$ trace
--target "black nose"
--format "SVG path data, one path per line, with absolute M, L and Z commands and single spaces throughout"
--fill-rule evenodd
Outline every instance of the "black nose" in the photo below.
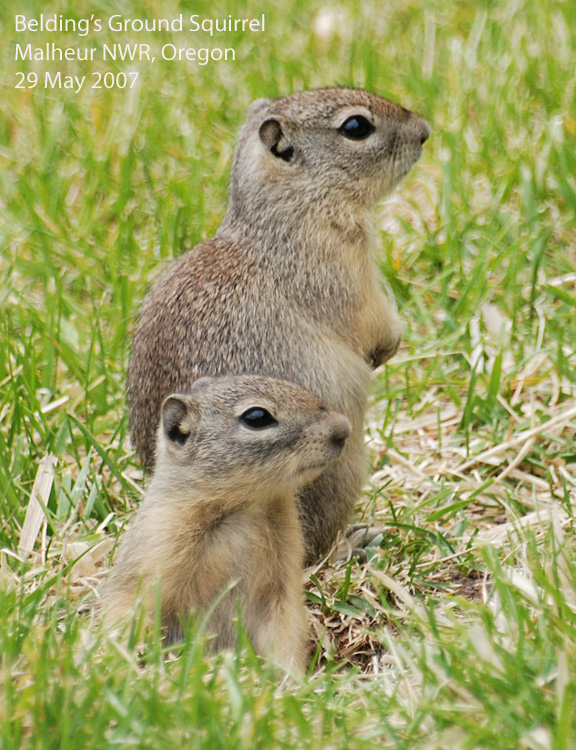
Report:
M 424 144 L 430 136 L 431 132 L 431 128 L 425 120 L 421 119 L 420 124 L 420 131 L 419 135 L 421 144 Z
M 332 439 L 332 443 L 339 451 L 343 450 L 346 441 L 346 437 L 338 436 L 333 436 Z
M 351 428 L 349 421 L 344 417 L 334 427 L 331 436 L 331 441 L 336 448 L 342 450 L 348 437 L 350 436 Z

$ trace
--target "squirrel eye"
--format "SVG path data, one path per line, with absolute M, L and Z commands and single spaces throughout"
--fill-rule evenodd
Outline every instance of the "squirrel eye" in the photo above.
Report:
M 262 407 L 251 407 L 240 416 L 241 423 L 252 429 L 258 430 L 267 428 L 272 426 L 278 424 L 277 420 L 265 409 Z
M 360 115 L 355 115 L 350 117 L 338 128 L 338 132 L 347 138 L 353 140 L 362 140 L 366 138 L 375 131 L 375 127 L 364 117 Z

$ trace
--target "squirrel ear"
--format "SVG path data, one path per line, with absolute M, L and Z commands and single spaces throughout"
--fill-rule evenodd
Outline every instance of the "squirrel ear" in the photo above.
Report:
M 252 102 L 248 109 L 248 114 L 252 115 L 257 113 L 264 108 L 272 103 L 274 100 L 270 98 L 260 98 Z
M 294 148 L 282 127 L 281 123 L 276 118 L 267 118 L 261 125 L 259 129 L 259 135 L 261 140 L 274 156 L 288 162 L 292 162 L 294 158 Z
M 162 406 L 162 415 L 161 419 L 162 429 L 169 443 L 177 445 L 183 445 L 196 433 L 196 425 L 199 418 L 198 406 L 193 397 L 186 395 L 174 394 L 167 397 Z

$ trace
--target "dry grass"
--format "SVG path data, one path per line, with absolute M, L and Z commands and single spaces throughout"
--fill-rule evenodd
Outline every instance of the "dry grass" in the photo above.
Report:
M 225 68 L 149 68 L 137 92 L 69 95 L 11 89 L 14 61 L 6 57 L 0 117 L 0 599 L 0 742 L 2 748 L 207 747 L 407 748 L 572 750 L 576 736 L 576 579 L 574 520 L 576 501 L 576 126 L 574 78 L 576 16 L 571 2 L 463 4 L 395 2 L 340 3 L 337 16 L 320 2 L 293 1 L 289 10 L 276 2 L 269 18 L 274 32 L 258 47 L 237 39 L 244 64 Z M 407 325 L 404 345 L 393 361 L 376 375 L 366 431 L 373 467 L 355 518 L 378 532 L 358 557 L 324 562 L 306 573 L 308 605 L 315 643 L 313 674 L 302 684 L 278 687 L 251 652 L 204 659 L 192 632 L 178 659 L 163 660 L 161 641 L 151 634 L 144 666 L 134 647 L 103 631 L 82 612 L 104 578 L 117 540 L 142 494 L 143 478 L 127 439 L 124 396 L 125 366 L 135 314 L 150 281 L 167 262 L 215 230 L 223 213 L 227 172 L 235 134 L 250 99 L 333 83 L 365 86 L 420 111 L 432 121 L 434 133 L 418 166 L 382 209 L 383 267 Z M 2 8 L 4 50 L 14 44 L 11 20 Z M 159 17 L 166 8 L 147 0 L 147 12 Z M 108 14 L 107 3 L 93 0 L 94 13 Z M 251 0 L 243 11 L 254 16 L 262 10 Z M 54 12 L 70 12 L 63 0 L 54 0 Z M 29 0 L 29 8 L 48 13 L 44 4 Z

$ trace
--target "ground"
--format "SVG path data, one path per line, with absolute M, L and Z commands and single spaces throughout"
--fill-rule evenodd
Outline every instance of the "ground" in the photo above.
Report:
M 257 37 L 235 32 L 222 37 L 92 31 L 88 34 L 16 32 L 12 12 L 0 8 L 3 94 L 0 104 L 0 550 L 1 747 L 5 748 L 205 747 L 354 748 L 499 748 L 570 749 L 576 744 L 576 577 L 574 523 L 576 492 L 576 106 L 576 10 L 571 2 L 406 2 L 276 3 L 125 2 L 120 9 L 127 18 L 187 15 L 266 17 L 266 32 Z M 434 131 L 418 164 L 380 210 L 381 266 L 406 323 L 404 342 L 394 360 L 376 372 L 366 430 L 371 466 L 354 521 L 379 530 L 361 559 L 324 561 L 303 576 L 314 642 L 310 675 L 301 683 L 279 680 L 247 647 L 234 654 L 203 658 L 201 641 L 191 632 L 182 651 L 166 659 L 157 633 L 120 640 L 85 613 L 108 569 L 117 540 L 142 496 L 143 477 L 126 432 L 125 373 L 135 315 L 150 283 L 169 261 L 215 231 L 223 214 L 232 148 L 247 105 L 255 98 L 333 84 L 366 87 L 426 116 Z M 236 63 L 98 62 L 15 61 L 14 45 L 24 41 L 72 46 L 143 42 L 235 47 Z M 43 73 L 59 68 L 64 76 L 139 71 L 134 88 L 45 89 Z M 29 1 L 21 14 L 72 17 L 68 3 Z M 82 3 L 74 18 L 106 18 L 119 10 L 99 0 Z M 22 70 L 26 87 L 15 88 Z

